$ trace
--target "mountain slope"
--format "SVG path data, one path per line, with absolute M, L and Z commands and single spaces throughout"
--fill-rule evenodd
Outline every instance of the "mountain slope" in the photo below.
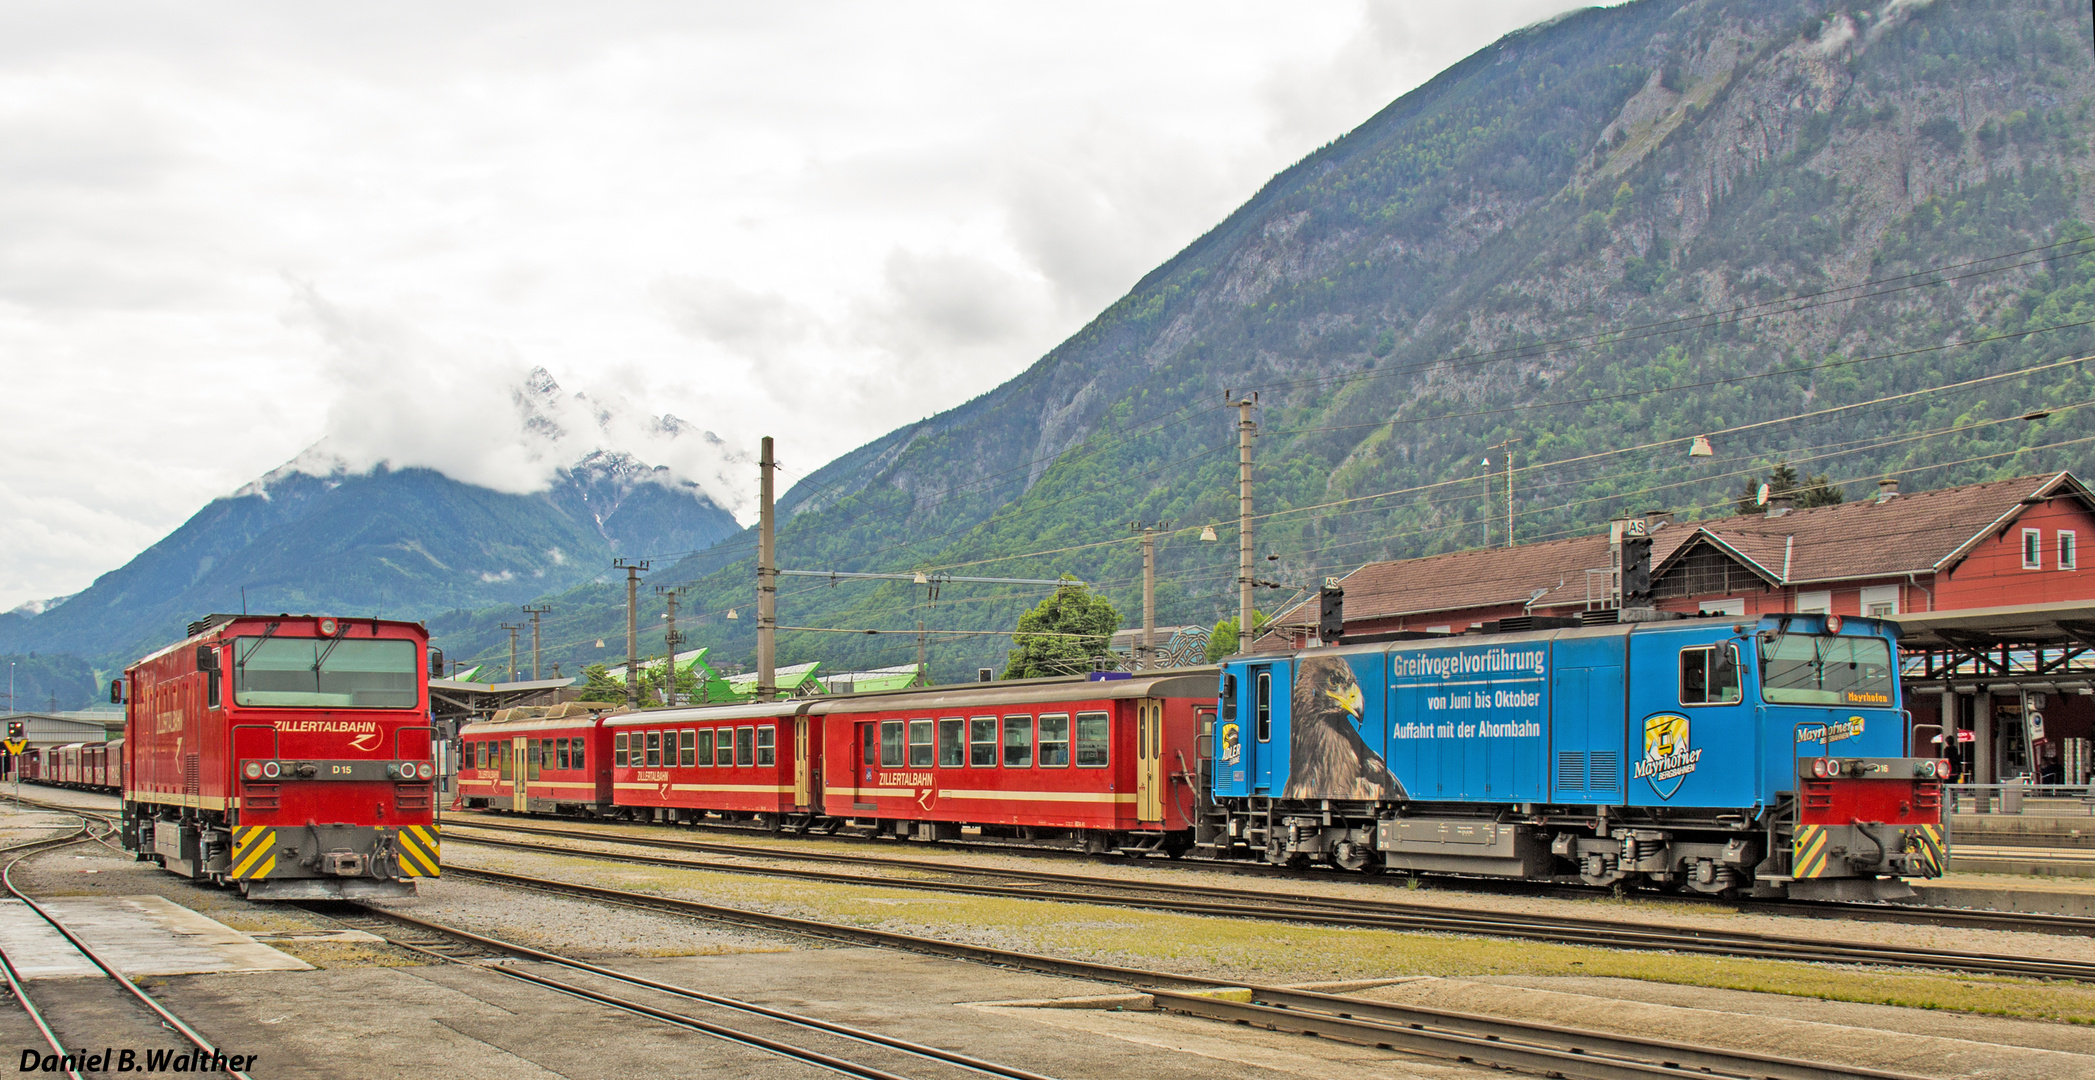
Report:
M 2095 161 L 2087 136 L 2095 109 L 2088 6 L 2047 0 L 1830 4 L 1776 0 L 1649 0 L 1578 13 L 1513 34 L 1461 62 L 1282 174 L 1076 334 L 1001 388 L 873 442 L 815 472 L 782 500 L 781 563 L 788 568 L 1080 577 L 1103 586 L 1128 620 L 1139 610 L 1139 559 L 1128 523 L 1170 521 L 1181 529 L 1161 546 L 1160 621 L 1207 621 L 1234 608 L 1235 416 L 1223 392 L 1258 394 L 1257 487 L 1261 576 L 1301 586 L 1366 561 L 1506 541 L 1506 447 L 1516 454 L 1512 514 L 1523 541 L 1589 530 L 1616 513 L 1666 505 L 1691 516 L 1726 513 L 1743 478 L 1787 459 L 1860 492 L 1886 471 L 1903 471 L 1910 489 L 2089 464 L 2085 403 L 2095 399 L 2086 364 L 1937 393 L 1932 389 L 2095 353 L 2095 243 Z M 918 586 L 786 579 L 779 607 L 789 626 L 1005 630 L 1043 590 L 1013 586 Z M 729 660 L 749 651 L 751 620 L 722 617 L 753 602 L 746 536 L 656 575 L 695 584 L 696 643 Z M 868 668 L 914 659 L 913 639 L 786 633 L 779 659 Z M 577 621 L 561 641 L 579 662 L 622 620 L 615 599 L 584 588 L 559 599 Z M 941 637 L 929 650 L 944 678 L 1000 662 L 1002 638 Z M 448 618 L 454 654 L 493 647 L 491 617 Z M 1711 435 L 1715 457 L 1685 456 L 1693 435 Z M 1222 543 L 1190 538 L 1213 521 Z

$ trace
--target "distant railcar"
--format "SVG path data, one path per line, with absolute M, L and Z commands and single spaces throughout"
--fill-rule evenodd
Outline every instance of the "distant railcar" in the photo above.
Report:
M 462 751 L 458 785 L 460 796 L 468 806 L 522 812 L 609 816 L 614 814 L 611 735 L 604 730 L 602 713 L 580 702 L 546 708 L 523 708 L 499 711 L 493 720 L 468 724 L 460 730 Z

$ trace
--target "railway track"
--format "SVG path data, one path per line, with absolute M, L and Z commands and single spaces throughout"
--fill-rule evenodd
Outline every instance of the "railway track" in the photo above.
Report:
M 959 1053 L 801 1014 L 663 982 L 383 908 L 351 903 L 308 903 L 306 909 L 385 939 L 388 943 L 432 959 L 481 968 L 517 980 L 798 1061 L 869 1080 L 905 1080 L 904 1074 L 850 1057 L 696 1016 L 647 1004 L 633 990 L 672 997 L 712 1012 L 725 1012 L 826 1037 L 820 1041 L 840 1041 L 889 1052 L 884 1056 L 904 1055 L 957 1068 L 971 1074 L 1017 1080 L 1053 1080 L 1044 1075 Z M 555 967 L 623 988 L 613 991 L 569 979 L 559 979 L 488 960 L 512 958 Z
M 12 856 L 0 871 L 0 886 L 58 933 L 76 951 L 152 1016 L 158 1025 L 176 1033 L 202 1054 L 197 1072 L 218 1072 L 240 1080 L 249 1080 L 248 1074 L 239 1068 L 208 1039 L 131 980 L 14 882 L 12 874 L 23 860 L 39 852 L 80 843 L 106 841 L 106 836 L 95 833 L 95 821 L 107 822 L 107 818 L 84 808 L 54 807 L 81 819 L 80 827 L 68 835 L 0 848 L 0 857 Z M 32 997 L 12 958 L 0 949 L 0 969 L 10 990 L 60 1063 L 57 1070 L 76 1080 L 82 1080 L 82 1071 L 107 1071 L 118 1066 L 104 1060 L 99 1070 L 89 1068 L 81 1051 L 69 1049 Z
M 1913 905 L 1825 901 L 1734 899 L 1683 893 L 1663 896 L 1668 902 L 1705 904 L 1742 913 L 1821 919 L 1844 919 L 1946 928 L 1984 929 L 2066 936 L 2095 936 L 2095 917 L 2009 912 Z M 1256 878 L 1332 882 L 1366 882 L 1372 877 L 1329 870 L 1298 870 L 1255 862 L 1208 860 L 1189 857 L 1177 863 L 1209 871 Z M 1615 895 L 1608 889 L 1563 884 L 1472 878 L 1443 878 L 1460 890 L 1547 898 L 1586 899 Z M 1124 856 L 1100 856 L 1062 848 L 1014 844 L 940 841 L 937 849 L 1133 867 L 1141 862 Z M 453 812 L 445 820 L 449 826 L 525 831 L 543 827 L 516 824 L 516 819 L 481 812 Z M 752 856 L 758 850 L 747 844 L 677 841 L 669 843 L 697 845 L 683 849 Z M 790 837 L 741 827 L 705 824 L 695 827 L 732 836 L 796 841 Z M 837 834 L 807 838 L 892 848 L 897 841 Z M 822 854 L 777 856 L 811 860 L 848 860 L 853 856 Z M 608 834 L 576 829 L 547 831 L 599 840 Z
M 823 853 L 775 853 L 741 846 L 524 827 L 515 831 L 628 846 L 828 863 L 868 869 L 999 879 L 1005 884 L 899 877 L 598 851 L 461 835 L 456 824 L 445 834 L 447 844 L 473 844 L 565 857 L 604 859 L 683 869 L 1017 899 L 1095 904 L 1214 916 L 1414 932 L 1436 932 L 1542 941 L 1563 944 L 1695 953 L 1774 960 L 1933 968 L 1988 974 L 2095 981 L 2095 962 L 1840 942 L 1817 938 L 1695 928 L 1653 926 L 1645 922 L 1452 911 L 1445 907 L 1402 903 L 1393 899 L 1362 900 L 1229 889 L 1179 883 L 1140 883 L 1039 871 L 954 866 L 920 860 Z
M 1319 1036 L 1361 1045 L 1550 1076 L 1603 1080 L 1649 1076 L 1704 1076 L 1798 1080 L 1860 1077 L 1869 1080 L 1923 1080 L 1915 1075 L 1490 1016 L 1264 985 L 1217 987 L 1214 982 L 1170 973 L 1066 959 L 589 885 L 479 869 L 456 868 L 459 876 L 628 907 L 835 942 L 876 946 L 1129 987 L 1145 993 L 1159 1010 L 1225 1022 Z M 1248 994 L 1248 1001 L 1215 995 L 1220 988 Z

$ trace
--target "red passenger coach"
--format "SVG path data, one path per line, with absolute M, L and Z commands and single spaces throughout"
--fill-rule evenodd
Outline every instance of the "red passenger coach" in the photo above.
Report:
M 183 876 L 233 884 L 254 899 L 311 899 L 413 895 L 415 878 L 437 876 L 439 868 L 426 672 L 442 663 L 427 647 L 427 631 L 418 623 L 305 615 L 253 616 L 214 615 L 191 625 L 189 638 L 132 664 L 112 697 L 128 701 L 121 769 L 125 847 Z
M 498 711 L 490 721 L 472 723 L 461 729 L 462 753 L 458 790 L 468 806 L 521 812 L 582 814 L 607 817 L 612 811 L 612 774 L 611 736 L 604 728 L 601 715 L 578 702 L 549 707 L 522 707 Z
M 622 811 L 651 819 L 690 821 L 709 816 L 728 821 L 746 821 L 767 828 L 806 823 L 820 807 L 818 772 L 811 757 L 819 746 L 819 722 L 808 715 L 819 702 L 803 700 L 705 708 L 653 710 L 610 717 L 603 726 L 611 733 L 611 767 L 615 800 Z
M 894 695 L 822 702 L 815 709 L 823 721 L 824 805 L 831 818 L 872 820 L 882 832 L 925 840 L 957 838 L 965 825 L 979 826 L 983 835 L 1037 839 L 1076 838 L 1091 850 L 1161 850 L 1174 855 L 1189 849 L 1198 808 L 1202 712 L 1210 724 L 1216 696 L 1213 672 L 1180 672 L 1106 681 L 962 685 Z

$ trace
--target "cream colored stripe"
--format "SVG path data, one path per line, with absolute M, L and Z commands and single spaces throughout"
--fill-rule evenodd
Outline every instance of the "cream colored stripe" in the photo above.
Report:
M 914 798 L 917 793 L 916 789 L 910 788 L 840 788 L 832 787 L 826 789 L 826 794 L 835 795 L 849 795 L 855 797 L 895 797 Z
M 740 792 L 747 793 L 762 793 L 772 794 L 792 792 L 793 788 L 788 785 L 673 784 L 669 788 L 674 791 Z M 653 785 L 639 785 L 644 788 Z
M 1087 802 L 1136 803 L 1137 794 L 1035 791 L 957 790 L 942 790 L 937 793 L 941 798 L 1046 802 Z

